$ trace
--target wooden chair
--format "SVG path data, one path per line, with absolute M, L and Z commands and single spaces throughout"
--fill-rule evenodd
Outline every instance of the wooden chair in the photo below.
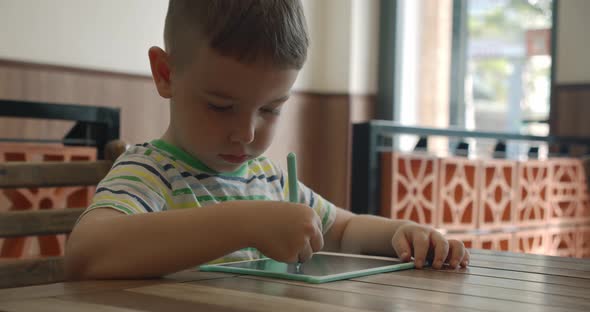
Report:
M 122 141 L 116 140 L 108 143 L 104 149 L 105 160 L 91 161 L 61 162 L 12 162 L 0 163 L 0 188 L 79 186 L 95 185 L 107 174 L 116 158 L 125 151 L 126 145 Z M 5 238 L 40 235 L 66 234 L 71 232 L 76 221 L 86 207 L 62 207 L 68 209 L 59 209 L 28 211 L 0 212 L 0 238 Z M 64 280 L 63 256 L 24 260 L 16 259 L 0 260 L 0 288 L 13 287 L 58 282 Z
M 585 172 L 586 179 L 587 183 L 588 191 L 590 194 L 590 156 L 585 156 L 582 161 L 583 161 Z

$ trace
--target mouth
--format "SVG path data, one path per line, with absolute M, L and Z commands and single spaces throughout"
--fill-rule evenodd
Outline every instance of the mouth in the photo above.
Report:
M 250 156 L 248 155 L 239 155 L 223 154 L 219 154 L 219 157 L 224 160 L 231 163 L 238 164 L 242 163 L 249 159 Z

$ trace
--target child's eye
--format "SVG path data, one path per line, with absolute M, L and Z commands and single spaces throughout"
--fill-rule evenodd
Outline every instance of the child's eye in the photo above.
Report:
M 274 115 L 280 115 L 280 109 L 278 108 L 261 108 L 261 111 L 264 113 L 266 113 Z
M 209 103 L 208 104 L 208 108 L 214 111 L 221 112 L 223 112 L 228 111 L 232 109 L 232 107 L 231 105 L 227 106 L 222 106 L 216 105 Z

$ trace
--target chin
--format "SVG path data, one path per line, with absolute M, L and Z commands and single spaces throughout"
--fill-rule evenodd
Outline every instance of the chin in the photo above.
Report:
M 211 169 L 213 169 L 216 171 L 223 173 L 231 172 L 235 171 L 241 167 L 244 163 L 240 163 L 242 164 L 225 164 L 217 166 Z

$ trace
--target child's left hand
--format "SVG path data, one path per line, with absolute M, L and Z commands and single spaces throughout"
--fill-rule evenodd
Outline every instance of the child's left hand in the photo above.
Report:
M 448 263 L 451 268 L 464 267 L 468 265 L 470 257 L 469 253 L 465 248 L 462 242 L 455 240 L 448 240 L 438 232 L 432 228 L 413 223 L 409 223 L 400 226 L 392 238 L 392 244 L 395 251 L 399 258 L 403 261 L 410 261 L 413 254 L 415 263 L 417 269 L 422 269 L 426 260 L 431 261 L 432 267 L 436 269 L 441 269 L 444 263 Z

